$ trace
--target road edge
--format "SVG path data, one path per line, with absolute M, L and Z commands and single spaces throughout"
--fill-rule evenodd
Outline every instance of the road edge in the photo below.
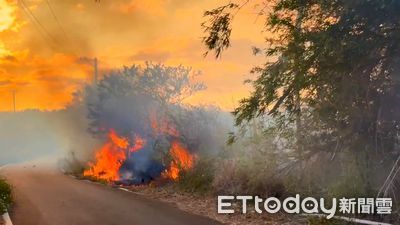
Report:
M 7 212 L 3 214 L 2 217 L 5 223 L 5 225 L 13 225 L 13 224 L 8 213 Z

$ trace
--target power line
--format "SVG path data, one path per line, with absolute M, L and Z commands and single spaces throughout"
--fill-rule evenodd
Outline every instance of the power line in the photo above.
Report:
M 20 2 L 20 1 L 17 2 L 21 4 L 19 4 L 21 8 L 25 13 L 27 16 L 31 21 L 34 26 L 39 34 L 40 34 L 42 38 L 45 42 L 49 41 L 45 34 L 43 32 L 40 28 L 35 22 L 33 18 L 31 18 L 31 16 L 24 6 Z M 51 47 L 53 47 L 52 45 Z
M 38 29 L 41 34 L 46 37 L 55 44 L 56 47 L 59 43 L 56 40 L 48 31 L 39 20 L 33 13 L 29 8 L 24 1 L 25 0 L 20 0 L 18 1 L 25 12 L 26 12 L 28 16 Z
M 48 43 L 51 48 L 51 49 L 55 50 L 62 46 L 59 40 L 58 40 L 52 35 L 51 34 L 30 9 L 24 0 L 17 0 L 17 1 L 23 10 L 31 21 L 46 43 Z M 56 14 L 49 0 L 45 0 L 48 8 L 58 27 L 62 32 L 65 40 L 71 46 L 70 50 L 72 50 L 75 55 L 79 55 L 76 47 L 70 39 L 69 36 L 63 26 Z
M 96 57 L 94 59 L 94 84 L 97 85 L 98 81 L 98 61 Z
M 55 38 L 51 35 L 50 34 L 48 31 L 39 20 L 33 13 L 24 1 L 25 0 L 19 0 L 28 13 L 34 20 L 44 32 L 54 43 L 58 44 L 58 43 Z
M 13 110 L 15 114 L 16 111 L 16 91 L 14 90 L 12 91 L 13 97 Z
M 62 32 L 64 35 L 65 40 L 69 43 L 72 43 L 69 37 L 69 36 L 62 25 L 55 12 L 52 6 L 51 5 L 49 0 L 45 0 L 49 10 L 51 13 L 59 28 Z M 77 55 L 78 55 L 76 50 L 75 46 L 72 46 L 73 48 L 74 53 Z
M 53 9 L 49 1 L 47 0 L 45 0 L 48 7 L 51 13 L 59 28 L 63 33 L 64 34 L 67 39 L 68 37 L 68 36 L 60 22 Z

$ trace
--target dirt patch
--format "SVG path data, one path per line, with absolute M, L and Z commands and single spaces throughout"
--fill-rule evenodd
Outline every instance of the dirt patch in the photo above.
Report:
M 171 186 L 156 187 L 146 186 L 133 186 L 129 187 L 124 187 L 127 189 L 138 194 L 144 195 L 150 198 L 157 199 L 175 205 L 180 209 L 195 214 L 211 218 L 225 224 L 236 225 L 303 225 L 308 224 L 306 219 L 302 217 L 298 217 L 285 214 L 257 214 L 254 210 L 249 212 L 246 214 L 240 214 L 239 205 L 234 206 L 237 213 L 228 215 L 222 215 L 217 213 L 217 201 L 215 196 L 204 196 L 194 195 L 190 193 L 182 193 L 181 191 L 177 191 L 175 187 Z M 250 209 L 254 207 L 247 207 Z

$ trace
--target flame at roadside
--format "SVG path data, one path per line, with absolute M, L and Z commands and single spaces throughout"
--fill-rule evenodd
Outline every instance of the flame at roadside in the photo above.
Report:
M 169 168 L 165 170 L 162 176 L 173 180 L 178 180 L 179 176 L 181 170 L 188 170 L 192 168 L 193 166 L 194 160 L 194 156 L 191 154 L 189 152 L 182 144 L 177 141 L 173 141 L 171 145 L 170 151 L 170 155 L 172 159 Z
M 89 169 L 85 170 L 83 174 L 86 176 L 108 181 L 112 181 L 119 180 L 120 176 L 119 171 L 122 165 L 127 158 L 129 153 L 128 152 L 138 151 L 143 147 L 144 143 L 144 139 L 138 136 L 135 136 L 135 140 L 137 140 L 132 147 L 128 150 L 129 144 L 128 138 L 119 136 L 114 130 L 110 130 L 108 134 L 108 140 L 95 154 L 95 159 L 96 163 L 89 162 Z
M 112 129 L 108 132 L 107 141 L 100 149 L 95 152 L 95 162 L 88 162 L 88 169 L 84 171 L 83 176 L 90 177 L 100 180 L 104 180 L 108 182 L 120 181 L 125 176 L 120 173 L 122 167 L 131 157 L 135 157 L 134 153 L 138 151 L 151 151 L 146 147 L 147 140 L 141 136 L 136 134 L 132 136 L 132 141 L 127 137 L 120 136 Z M 172 180 L 178 180 L 180 175 L 181 171 L 186 171 L 192 168 L 194 163 L 194 156 L 179 140 L 179 133 L 176 128 L 164 120 L 159 121 L 155 115 L 156 114 L 150 114 L 151 127 L 153 134 L 157 136 L 162 135 L 168 136 L 171 140 L 169 150 L 169 156 L 170 160 L 168 165 L 164 165 L 164 171 L 159 173 L 160 178 Z

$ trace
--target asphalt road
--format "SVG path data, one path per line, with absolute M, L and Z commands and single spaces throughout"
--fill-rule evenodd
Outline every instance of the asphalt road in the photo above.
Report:
M 0 173 L 7 178 L 14 188 L 15 203 L 11 212 L 11 218 L 14 225 L 131 225 L 207 225 L 220 224 L 215 221 L 209 219 L 184 212 L 168 204 L 146 198 L 136 194 L 113 188 L 85 181 L 80 181 L 52 170 L 35 167 L 31 165 L 23 166 L 11 166 L 1 169 Z

